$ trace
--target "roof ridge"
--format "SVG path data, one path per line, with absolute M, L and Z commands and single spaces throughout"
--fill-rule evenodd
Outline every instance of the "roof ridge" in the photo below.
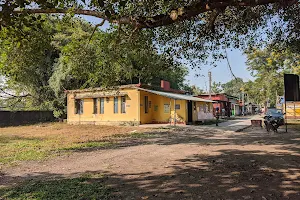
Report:
M 116 86 L 102 87 L 91 88 L 81 89 L 69 90 L 65 90 L 65 93 L 80 92 L 92 92 L 99 91 L 110 90 L 117 89 L 134 88 L 138 88 L 142 85 L 140 84 L 129 84 L 125 85 L 120 85 Z

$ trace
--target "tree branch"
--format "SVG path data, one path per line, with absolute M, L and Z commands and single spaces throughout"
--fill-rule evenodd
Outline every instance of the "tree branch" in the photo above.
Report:
M 175 20 L 168 14 L 163 14 L 147 18 L 143 17 L 134 17 L 136 18 L 128 17 L 121 17 L 119 20 L 120 23 L 125 24 L 130 24 L 139 29 L 146 28 L 153 28 L 162 26 L 166 26 L 177 22 L 191 19 L 199 15 L 199 14 L 214 10 L 222 10 L 229 6 L 240 7 L 252 7 L 260 5 L 264 5 L 277 3 L 281 3 L 283 0 L 243 0 L 239 1 L 229 0 L 216 0 L 211 3 L 207 4 L 202 1 L 193 5 L 182 8 L 178 8 L 177 11 L 182 10 L 182 12 Z M 288 0 L 285 2 L 290 2 L 290 4 L 296 4 L 295 0 Z
M 53 13 L 60 14 L 65 14 L 70 12 L 74 12 L 75 14 L 93 16 L 99 18 L 105 19 L 111 23 L 120 24 L 127 24 L 132 26 L 138 29 L 149 28 L 153 28 L 157 27 L 166 26 L 178 22 L 191 19 L 203 13 L 217 9 L 223 9 L 229 6 L 238 7 L 254 7 L 259 5 L 276 4 L 274 3 L 282 4 L 282 0 L 225 0 L 215 0 L 208 3 L 204 3 L 207 1 L 200 1 L 197 3 L 191 5 L 176 9 L 172 9 L 170 12 L 150 17 L 146 16 L 122 16 L 120 17 L 113 15 L 110 17 L 106 16 L 104 12 L 94 11 L 95 10 L 76 9 L 72 10 L 55 8 L 51 9 L 38 9 L 16 10 L 12 11 L 15 13 L 42 14 L 40 13 L 49 14 Z M 286 0 L 284 3 L 289 6 L 300 3 L 298 0 Z M 172 16 L 176 12 L 176 17 Z
M 93 16 L 98 18 L 102 18 L 103 19 L 108 20 L 108 19 L 104 13 L 97 11 L 81 9 L 76 9 L 72 10 L 68 9 L 50 8 L 52 9 L 34 9 L 16 10 L 12 11 L 17 14 L 19 13 L 38 14 L 66 14 L 72 12 L 76 13 L 74 14 L 82 15 Z
M 94 34 L 98 27 L 103 26 L 106 20 L 104 18 L 101 23 L 96 25 L 95 26 L 93 31 L 89 39 L 89 43 L 90 42 Z
M 22 95 L 14 95 L 7 92 L 2 88 L 0 88 L 0 91 L 7 96 L 9 96 L 6 98 L 21 98 L 31 96 L 30 94 Z M 0 97 L 5 98 L 5 97 L 1 95 Z

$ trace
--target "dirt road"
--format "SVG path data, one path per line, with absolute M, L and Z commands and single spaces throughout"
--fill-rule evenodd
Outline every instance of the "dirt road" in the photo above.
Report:
M 264 199 L 300 199 L 300 133 L 295 130 L 289 133 L 267 134 L 264 130 L 251 128 L 239 133 L 215 129 L 211 127 L 201 127 L 199 128 L 182 128 L 174 130 L 167 130 L 158 133 L 152 132 L 144 138 L 132 139 L 110 149 L 91 151 L 87 150 L 60 157 L 42 162 L 26 162 L 16 167 L 4 169 L 0 182 L 1 186 L 13 185 L 21 180 L 32 179 L 69 178 L 78 176 L 84 173 L 99 174 L 103 175 L 103 180 L 105 184 L 112 188 L 114 199 Z

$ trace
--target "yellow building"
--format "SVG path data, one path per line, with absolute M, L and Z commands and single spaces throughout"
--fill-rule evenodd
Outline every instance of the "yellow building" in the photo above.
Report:
M 286 114 L 285 118 L 289 119 L 294 120 L 292 119 L 299 120 L 300 118 L 300 102 L 298 101 L 294 101 L 296 102 L 286 102 L 286 112 L 285 110 L 285 106 L 283 106 L 283 110 Z
M 153 123 L 176 123 L 185 124 L 212 119 L 213 119 L 212 101 L 199 98 L 188 95 L 180 94 L 169 92 L 153 90 L 143 88 L 139 85 L 126 85 L 112 88 L 99 88 L 67 91 L 67 119 L 69 124 L 104 124 L 127 125 L 135 125 Z

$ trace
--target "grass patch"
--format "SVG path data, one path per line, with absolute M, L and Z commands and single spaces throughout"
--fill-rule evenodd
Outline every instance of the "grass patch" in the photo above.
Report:
M 111 147 L 115 144 L 112 142 L 100 142 L 94 141 L 96 142 L 79 143 L 71 145 L 71 146 L 60 149 L 61 150 L 74 150 L 72 151 L 81 150 L 88 149 L 105 148 Z
M 106 187 L 103 183 L 102 177 L 96 176 L 90 175 L 92 176 L 85 176 L 77 178 L 66 179 L 43 181 L 38 181 L 32 180 L 24 183 L 16 187 L 10 188 L 0 189 L 0 195 L 3 199 L 12 200 L 66 200 L 89 199 L 98 199 L 105 200 L 111 197 L 111 193 L 110 189 Z
M 130 134 L 130 137 L 133 138 L 152 138 L 157 137 L 157 134 L 142 133 L 139 133 L 138 132 Z
M 112 139 L 131 139 L 131 138 L 135 139 L 142 138 L 140 139 L 144 138 L 146 139 L 149 138 L 153 138 L 158 136 L 157 134 L 147 133 L 137 132 L 133 132 L 135 133 L 125 134 L 117 134 L 110 137 Z
M 46 142 L 39 139 L 31 139 L 25 138 L 9 137 L 1 136 L 0 143 L 1 152 L 0 153 L 0 164 L 3 163 L 5 164 L 9 163 L 13 163 L 17 161 L 24 160 L 22 161 L 31 160 L 41 160 L 45 158 L 49 155 L 47 152 L 48 150 Z
M 165 130 L 169 130 L 175 128 L 173 127 L 178 127 L 173 125 L 169 125 L 167 126 L 155 127 L 151 129 L 156 129 Z
M 2 165 L 16 165 L 19 161 L 38 160 L 42 160 L 65 153 L 78 150 L 105 148 L 109 148 L 114 146 L 117 139 L 110 136 L 112 136 L 117 134 L 119 138 L 130 137 L 129 131 L 138 130 L 138 127 L 128 127 L 106 126 L 75 125 L 70 125 L 63 123 L 49 123 L 49 124 L 22 126 L 0 128 L 0 169 Z

